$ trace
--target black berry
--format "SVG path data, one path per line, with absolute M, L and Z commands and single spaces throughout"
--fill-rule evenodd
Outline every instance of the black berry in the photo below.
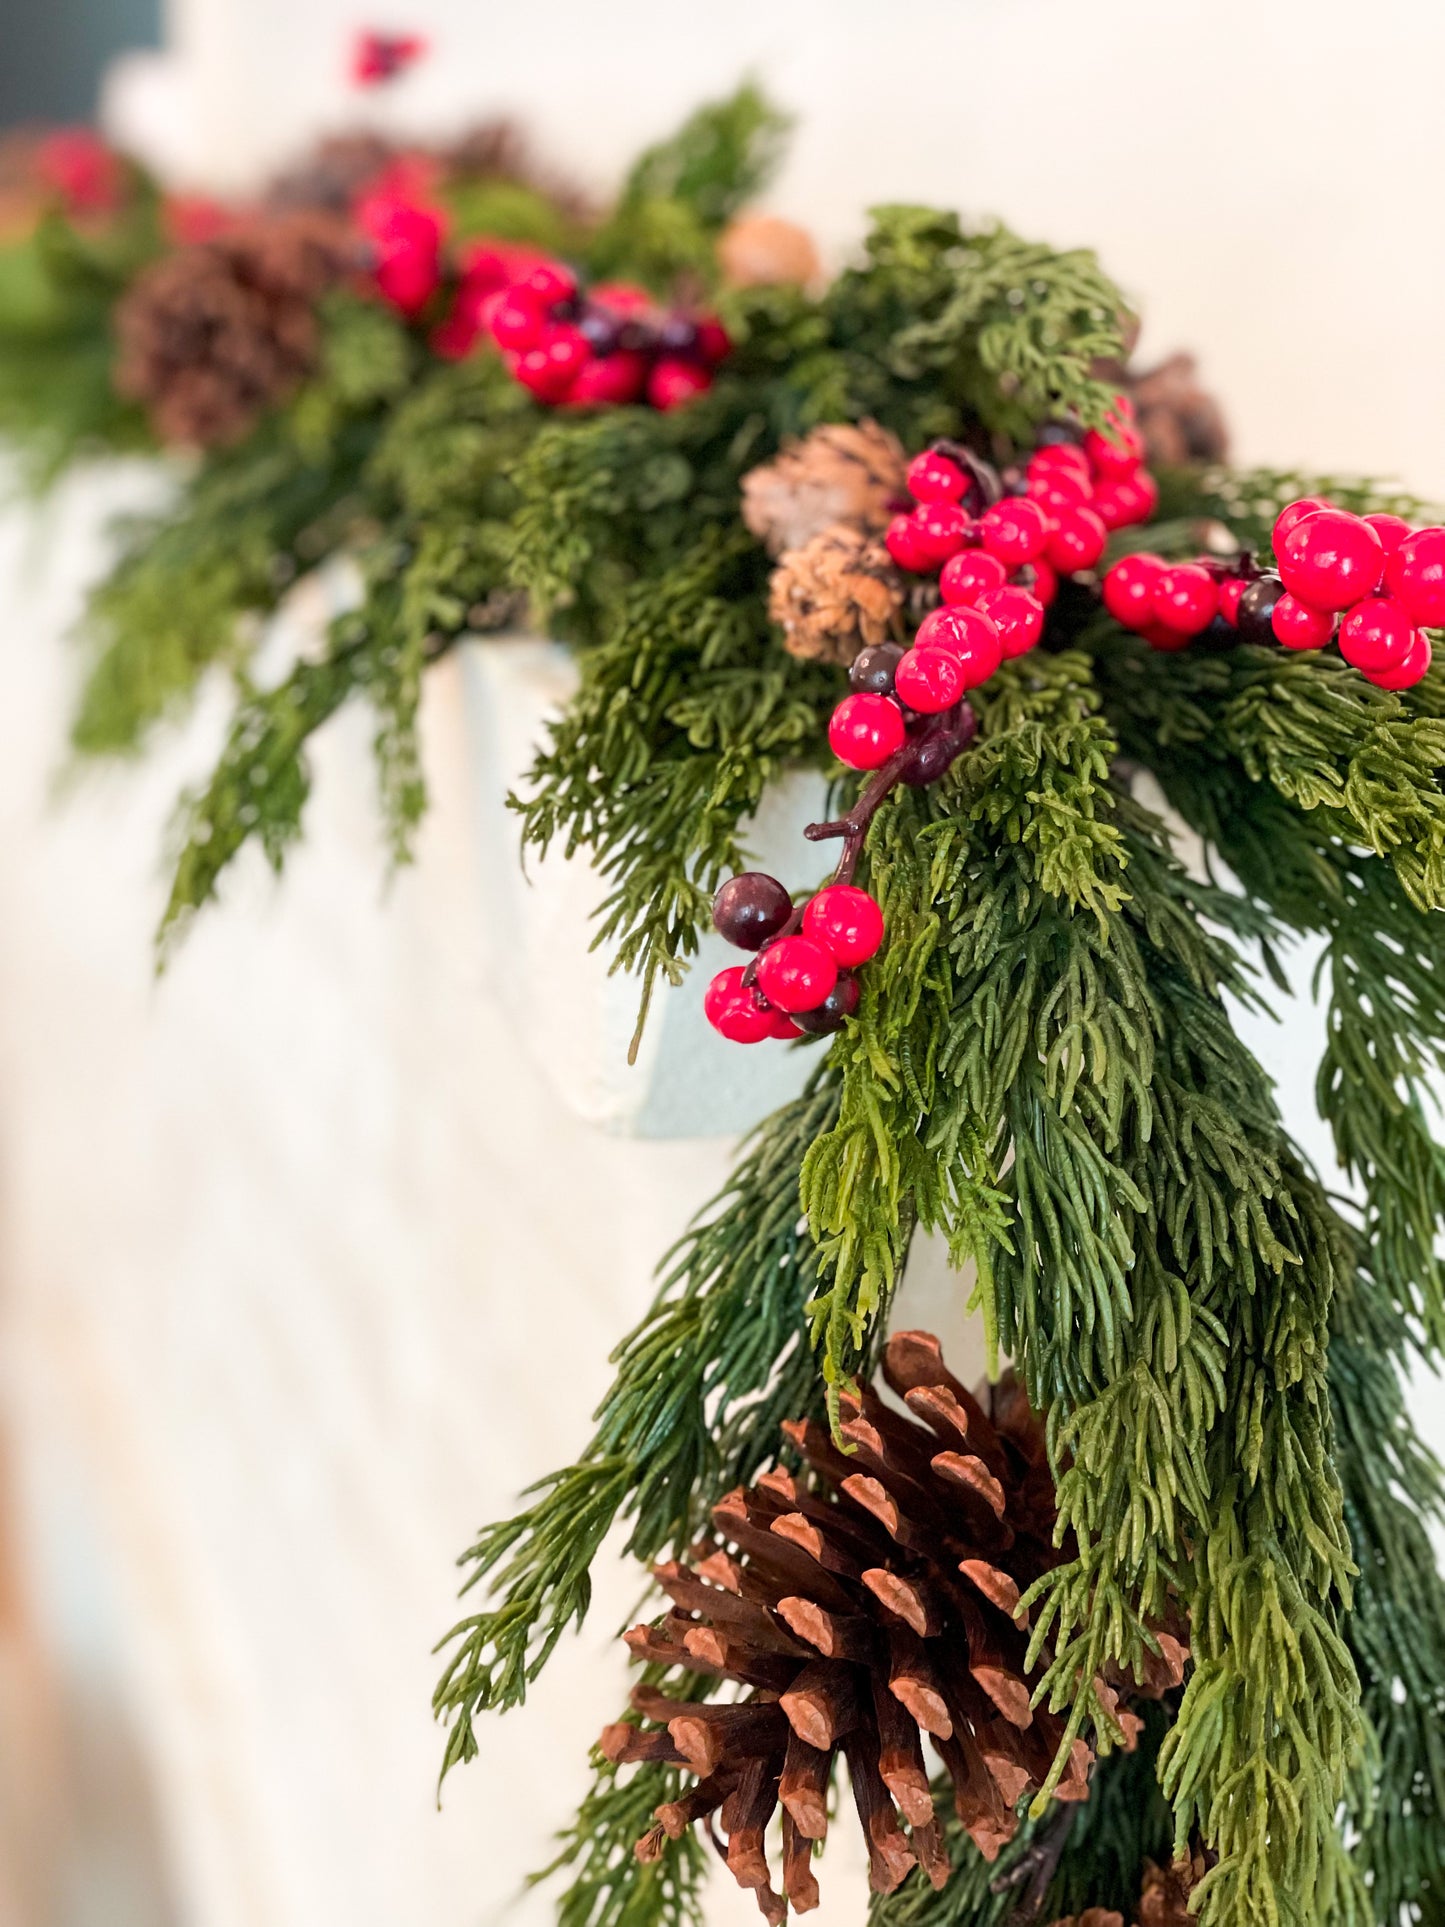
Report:
M 1245 591 L 1238 604 L 1237 632 L 1240 642 L 1269 646 L 1275 642 L 1272 620 L 1273 611 L 1284 590 L 1280 576 L 1271 572 L 1259 576 Z
M 690 357 L 698 353 L 699 347 L 699 328 L 694 320 L 684 315 L 670 314 L 663 318 L 657 333 L 658 348 L 660 353 L 666 356 Z
M 856 1010 L 859 999 L 859 985 L 856 977 L 848 974 L 840 974 L 833 989 L 821 1004 L 810 1010 L 791 1013 L 791 1021 L 807 1035 L 825 1035 L 838 1030 Z
M 781 882 L 766 873 L 746 872 L 732 878 L 718 890 L 713 906 L 713 921 L 720 934 L 732 945 L 749 951 L 756 951 L 782 930 L 792 916 L 793 907 L 790 895 Z
M 622 324 L 619 318 L 599 306 L 587 310 L 580 318 L 578 326 L 597 356 L 607 356 L 619 350 Z
M 879 644 L 864 648 L 855 659 L 849 673 L 850 684 L 854 690 L 877 695 L 888 695 L 893 692 L 896 668 L 905 653 L 902 649 L 892 644 Z

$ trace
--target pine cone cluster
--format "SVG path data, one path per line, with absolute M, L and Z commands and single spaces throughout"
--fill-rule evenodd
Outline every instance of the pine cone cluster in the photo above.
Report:
M 769 616 L 783 629 L 784 645 L 796 657 L 851 664 L 861 648 L 889 639 L 894 618 L 903 607 L 906 595 L 903 578 L 882 541 L 865 531 L 840 522 L 783 555 L 770 579 Z
M 116 386 L 121 393 L 146 405 L 157 434 L 164 442 L 205 446 L 223 445 L 244 437 L 265 409 L 287 397 L 313 368 L 319 343 L 318 298 L 357 266 L 357 242 L 343 220 L 317 212 L 296 212 L 259 218 L 223 237 L 164 256 L 139 276 L 118 305 Z
M 1167 1868 L 1147 1862 L 1138 1908 L 1136 1927 L 1194 1927 L 1196 1916 L 1190 1911 L 1190 1897 L 1207 1872 L 1208 1862 L 1205 1854 L 1197 1852 L 1192 1856 L 1179 1859 Z M 1092 1906 L 1079 1915 L 1060 1918 L 1051 1927 L 1125 1927 L 1124 1917 L 1116 1910 Z
M 689 1767 L 698 1783 L 662 1808 L 636 1851 L 649 1860 L 694 1823 L 718 1815 L 732 1872 L 771 1923 L 818 1904 L 810 1853 L 827 1831 L 827 1792 L 837 1756 L 845 1758 L 875 1891 L 892 1892 L 916 1863 L 939 1888 L 950 1870 L 922 1746 L 925 1733 L 948 1773 L 960 1822 L 990 1860 L 1015 1833 L 1019 1800 L 1044 1781 L 1064 1736 L 1063 1721 L 1032 1704 L 1023 1590 L 1067 1554 L 1054 1548 L 1055 1502 L 1042 1428 L 1011 1375 L 992 1390 L 988 1409 L 946 1370 L 936 1338 L 908 1331 L 889 1339 L 883 1377 L 910 1414 L 901 1414 L 870 1389 L 844 1396 L 842 1429 L 851 1457 L 811 1420 L 783 1428 L 816 1484 L 775 1469 L 713 1508 L 718 1542 L 656 1572 L 674 1607 L 664 1618 L 625 1635 L 638 1660 L 733 1682 L 746 1691 L 733 1701 L 682 1702 L 649 1685 L 634 1688 L 632 1706 L 651 1726 L 622 1722 L 605 1730 L 599 1746 L 610 1761 L 662 1760 Z M 1057 1799 L 1087 1798 L 1090 1748 L 1075 1740 Z M 775 1893 L 764 1845 L 766 1825 L 781 1807 L 783 1894 Z
M 833 424 L 820 427 L 744 477 L 742 514 L 746 526 L 775 556 L 799 548 L 833 524 L 844 523 L 871 533 L 882 533 L 899 502 L 906 501 L 906 457 L 897 438 L 870 420 L 856 425 Z

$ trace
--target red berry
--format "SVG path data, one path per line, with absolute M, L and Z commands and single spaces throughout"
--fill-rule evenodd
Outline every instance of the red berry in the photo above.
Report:
M 885 927 L 881 907 L 868 892 L 855 886 L 837 884 L 824 887 L 810 901 L 804 913 L 803 928 L 805 934 L 823 947 L 841 968 L 852 968 L 869 961 L 882 945 Z
M 1051 565 L 1042 559 L 1038 559 L 1016 572 L 1010 577 L 1014 585 L 1023 588 L 1033 595 L 1047 609 L 1055 600 L 1058 590 L 1058 575 Z
M 1043 633 L 1046 611 L 1036 597 L 1022 588 L 1007 585 L 986 592 L 979 599 L 976 609 L 996 625 L 1005 661 L 1020 656 L 1035 646 Z
M 662 358 L 655 363 L 647 383 L 647 399 L 658 410 L 668 412 L 691 401 L 711 387 L 713 378 L 707 371 L 690 362 L 674 358 Z
M 770 1007 L 768 1037 L 783 1040 L 792 1040 L 805 1034 L 798 1024 L 784 1012 L 771 1010 Z
M 1292 650 L 1308 650 L 1323 647 L 1333 636 L 1336 618 L 1332 612 L 1320 610 L 1287 591 L 1275 601 L 1271 619 L 1274 635 L 1281 645 Z
M 1082 446 L 1095 475 L 1105 480 L 1118 480 L 1132 475 L 1144 458 L 1145 450 L 1142 438 L 1132 421 L 1125 418 L 1123 411 L 1116 407 L 1110 414 L 1110 429 L 1107 435 L 1092 429 L 1085 435 Z
M 1445 528 L 1431 527 L 1411 533 L 1390 556 L 1386 568 L 1386 580 L 1389 590 L 1403 605 L 1414 623 L 1419 627 L 1445 628 Z
M 1224 578 L 1218 585 L 1219 615 L 1233 627 L 1237 627 L 1239 604 L 1249 584 L 1247 578 L 1240 576 L 1232 576 Z
M 1153 599 L 1156 582 L 1167 566 L 1159 556 L 1148 553 L 1138 553 L 1123 558 L 1109 569 L 1103 578 L 1102 598 L 1107 611 L 1125 627 L 1142 631 L 1154 617 Z
M 715 316 L 701 317 L 697 324 L 697 351 L 701 359 L 710 367 L 715 367 L 726 359 L 732 348 L 732 341 L 726 329 Z
M 915 637 L 914 648 L 945 651 L 962 665 L 964 690 L 980 685 L 996 672 L 1003 658 L 1002 642 L 996 625 L 978 609 L 959 606 L 948 606 L 931 612 L 923 621 Z
M 838 972 L 837 963 L 822 944 L 809 937 L 795 935 L 781 938 L 762 953 L 757 963 L 756 978 L 759 991 L 775 1009 L 788 1013 L 808 1011 L 822 1004 L 834 987 Z
M 1110 530 L 1141 524 L 1150 520 L 1158 505 L 1158 488 L 1152 476 L 1141 467 L 1129 475 L 1100 484 L 1094 491 L 1090 506 Z
M 741 1043 L 758 1042 L 772 1034 L 773 1014 L 759 1004 L 752 991 L 743 984 L 745 966 L 735 966 L 723 970 L 713 977 L 704 995 L 704 1011 L 709 1023 L 728 1040 Z
M 528 270 L 517 284 L 518 289 L 545 309 L 558 302 L 571 300 L 577 293 L 577 279 L 563 264 L 553 261 L 543 261 Z
M 895 675 L 895 691 L 900 702 L 920 714 L 937 714 L 950 708 L 960 699 L 966 686 L 962 664 L 957 656 L 947 649 L 913 647 L 907 651 L 898 665 Z
M 1417 631 L 1402 603 L 1386 596 L 1367 598 L 1347 613 L 1340 627 L 1339 644 L 1341 654 L 1347 662 L 1368 675 L 1397 668 L 1409 657 L 1414 647 Z
M 624 405 L 640 400 L 647 378 L 647 358 L 638 352 L 621 351 L 588 360 L 578 371 L 565 396 L 567 403 L 575 406 Z
M 1379 687 L 1393 691 L 1400 691 L 1414 686 L 1423 679 L 1431 666 L 1432 649 L 1429 639 L 1423 632 L 1417 630 L 1414 644 L 1409 656 L 1395 668 L 1367 673 L 1368 679 Z
M 1186 636 L 1198 635 L 1217 614 L 1218 596 L 1215 583 L 1209 572 L 1195 563 L 1164 567 L 1155 580 L 1152 598 L 1153 612 L 1158 621 Z
M 1063 512 L 1058 516 L 1057 525 L 1046 550 L 1046 557 L 1050 564 L 1062 574 L 1073 574 L 1093 567 L 1101 558 L 1107 541 L 1108 531 L 1103 521 L 1090 507 L 1076 507 Z
M 974 606 L 979 596 L 989 590 L 1003 586 L 1007 578 L 1007 571 L 998 558 L 981 549 L 963 551 L 948 560 L 941 571 L 939 583 L 944 602 L 949 605 Z
M 829 726 L 829 742 L 834 755 L 847 766 L 857 770 L 873 770 L 884 764 L 903 743 L 906 732 L 901 710 L 889 697 L 856 693 L 844 698 L 833 711 Z
M 633 316 L 649 313 L 654 305 L 654 298 L 640 285 L 624 282 L 595 283 L 588 291 L 588 300 L 606 307 L 614 314 Z
M 1273 526 L 1272 546 L 1276 555 L 1285 536 L 1301 521 L 1307 516 L 1324 509 L 1332 509 L 1334 505 L 1325 498 L 1306 497 L 1289 504 L 1278 515 Z
M 1142 637 L 1155 652 L 1173 653 L 1185 649 L 1192 640 L 1192 635 L 1171 627 L 1165 623 L 1156 621 L 1150 623 L 1140 631 Z
M 512 289 L 502 296 L 491 310 L 490 325 L 494 339 L 503 350 L 523 353 L 539 344 L 546 326 L 545 318 L 539 304 Z
M 1089 462 L 1081 447 L 1073 443 L 1046 444 L 1034 450 L 1029 459 L 1026 472 L 1030 481 L 1046 477 L 1075 477 L 1087 488 L 1091 479 Z
M 1006 498 L 987 509 L 978 520 L 983 547 L 1012 569 L 1043 555 L 1053 528 L 1053 521 L 1037 503 L 1026 498 Z
M 918 503 L 959 502 L 968 486 L 968 478 L 959 466 L 943 454 L 930 450 L 917 455 L 908 466 L 906 478 L 909 491 Z
M 590 357 L 590 348 L 581 331 L 567 324 L 548 326 L 544 331 L 541 343 L 518 357 L 514 369 L 517 379 L 542 401 L 557 401 L 566 393 Z
M 925 573 L 930 569 L 929 544 L 910 512 L 896 515 L 890 521 L 884 540 L 890 554 L 899 567 L 910 573 Z
M 1374 529 L 1379 538 L 1387 556 L 1391 555 L 1411 533 L 1411 526 L 1404 518 L 1389 513 L 1380 512 L 1364 515 L 1361 519 Z
M 911 518 L 925 545 L 929 569 L 935 569 L 964 547 L 971 526 L 970 519 L 964 510 L 955 503 L 947 501 L 921 503 L 914 511 Z
M 1090 505 L 1093 492 L 1091 484 L 1070 470 L 1051 471 L 1036 479 L 1031 476 L 1027 489 L 1027 498 L 1037 502 L 1056 520 L 1065 512 Z
M 1277 559 L 1281 576 L 1289 593 L 1319 610 L 1336 611 L 1350 606 L 1378 588 L 1384 569 L 1384 551 L 1378 534 L 1358 517 L 1341 510 L 1325 509 L 1313 512 L 1296 523 L 1277 544 Z

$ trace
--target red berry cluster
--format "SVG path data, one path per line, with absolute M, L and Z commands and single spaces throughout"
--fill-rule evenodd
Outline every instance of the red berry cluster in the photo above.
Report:
M 1402 518 L 1387 514 L 1356 515 L 1319 498 L 1303 498 L 1286 506 L 1274 523 L 1273 544 L 1278 569 L 1261 572 L 1244 556 L 1230 564 L 1211 559 L 1173 565 L 1148 552 L 1124 558 L 1103 578 L 1102 599 L 1114 618 L 1161 650 L 1178 650 L 1212 626 L 1236 631 L 1241 641 L 1304 650 L 1320 648 L 1337 638 L 1343 658 L 1381 688 L 1403 691 L 1421 681 L 1431 664 L 1431 646 L 1424 629 L 1445 627 L 1445 527 L 1412 528 Z
M 644 401 L 666 411 L 688 402 L 711 386 L 715 369 L 732 347 L 723 325 L 713 316 L 659 310 L 646 290 L 623 283 L 600 284 L 583 291 L 574 273 L 559 261 L 543 260 L 533 265 L 478 306 L 479 321 L 496 343 L 515 377 L 542 402 L 573 406 L 614 405 Z
M 783 884 L 764 872 L 748 872 L 732 878 L 718 891 L 713 908 L 714 926 L 735 947 L 757 953 L 753 964 L 725 969 L 711 980 L 703 1004 L 710 1024 L 729 1040 L 742 1043 L 828 1033 L 838 1029 L 857 1007 L 859 988 L 853 971 L 875 955 L 883 940 L 884 922 L 880 906 L 867 891 L 847 883 L 828 884 L 797 909 Z
M 371 248 L 373 277 L 382 297 L 410 320 L 418 316 L 440 290 L 443 278 L 442 246 L 447 226 L 445 213 L 426 199 L 421 183 L 404 166 L 384 171 L 357 201 L 353 216 Z
M 1058 577 L 1093 568 L 1101 558 L 1110 531 L 1148 520 L 1157 504 L 1157 488 L 1143 464 L 1143 446 L 1128 398 L 1119 396 L 1110 415 L 1110 433 L 1083 432 L 1066 423 L 1048 426 L 1023 468 L 1006 471 L 1001 481 L 988 467 L 954 444 L 937 443 L 911 463 L 907 479 L 916 507 L 894 519 L 887 532 L 886 543 L 898 566 L 915 573 L 938 573 L 945 602 L 970 599 L 950 593 L 950 563 L 965 574 L 968 552 L 978 552 L 1000 565 L 999 583 L 1026 568 L 1034 570 L 1031 586 L 1040 602 L 1051 602 Z

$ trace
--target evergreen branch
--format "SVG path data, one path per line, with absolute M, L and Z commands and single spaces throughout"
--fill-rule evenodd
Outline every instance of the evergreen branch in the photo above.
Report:
M 683 1769 L 644 1762 L 625 1776 L 598 1758 L 596 1779 L 589 1789 L 571 1826 L 560 1837 L 561 1847 L 552 1862 L 528 1881 L 532 1885 L 567 1871 L 572 1877 L 557 1903 L 557 1927 L 703 1927 L 702 1888 L 708 1869 L 708 1851 L 691 1828 L 677 1841 L 664 1841 L 657 1858 L 641 1862 L 634 1853 L 635 1843 L 651 1830 L 655 1808 L 678 1798 L 686 1785 Z

